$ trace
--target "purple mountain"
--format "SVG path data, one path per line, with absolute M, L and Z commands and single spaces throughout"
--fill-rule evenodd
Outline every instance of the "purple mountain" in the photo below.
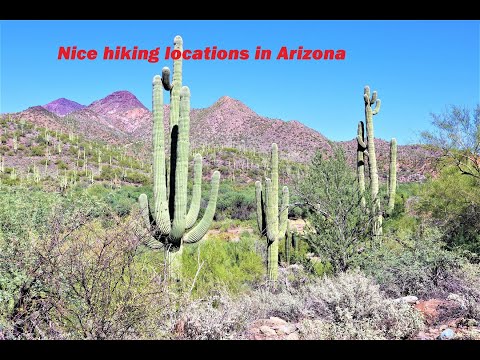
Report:
M 139 108 L 147 110 L 145 106 L 129 91 L 116 91 L 102 99 L 95 101 L 88 106 L 88 110 L 89 109 L 101 115 L 109 115 L 122 113 L 132 109 Z
M 55 114 L 59 116 L 64 116 L 70 113 L 75 111 L 87 107 L 84 105 L 82 105 L 74 101 L 65 98 L 61 98 L 47 104 L 42 106 L 42 107 Z

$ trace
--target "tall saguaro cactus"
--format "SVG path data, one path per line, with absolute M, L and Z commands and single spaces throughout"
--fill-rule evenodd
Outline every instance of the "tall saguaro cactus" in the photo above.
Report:
M 188 87 L 181 85 L 181 58 L 174 63 L 173 83 L 169 84 L 170 70 L 165 66 L 162 71 L 162 76 L 156 75 L 153 79 L 153 205 L 150 210 L 147 195 L 141 194 L 139 198 L 139 203 L 145 223 L 152 236 L 146 245 L 152 248 L 164 248 L 167 260 L 167 267 L 169 276 L 176 280 L 180 279 L 182 245 L 200 241 L 206 233 L 213 219 L 216 207 L 220 176 L 220 172 L 216 171 L 212 174 L 210 198 L 203 217 L 198 224 L 194 226 L 199 214 L 201 197 L 202 165 L 202 158 L 198 153 L 194 158 L 194 182 L 190 207 L 187 213 L 187 191 L 190 115 L 190 91 Z M 163 89 L 170 91 L 170 139 L 171 147 L 169 173 L 166 165 L 164 127 Z M 174 41 L 176 49 L 182 50 L 182 40 L 181 36 L 176 36 Z
M 260 181 L 256 181 L 257 222 L 261 235 L 267 237 L 267 273 L 269 281 L 276 282 L 278 275 L 278 245 L 279 239 L 284 237 L 287 229 L 288 221 L 289 191 L 287 186 L 284 186 L 282 192 L 282 204 L 279 212 L 278 201 L 278 149 L 277 144 L 273 143 L 271 150 L 271 178 L 265 178 L 264 189 Z
M 375 90 L 370 98 L 370 90 L 369 86 L 365 86 L 364 91 L 365 112 L 365 116 L 367 132 L 367 141 L 368 159 L 370 182 L 370 187 L 372 202 L 372 215 L 374 216 L 373 231 L 374 236 L 382 236 L 382 225 L 383 217 L 380 206 L 380 199 L 378 195 L 379 188 L 378 173 L 375 150 L 374 137 L 373 116 L 378 114 L 380 110 L 381 102 L 377 97 L 377 93 Z M 376 106 L 372 109 L 373 103 Z
M 366 129 L 367 141 L 365 138 L 364 124 L 361 120 L 358 125 L 357 134 L 357 175 L 360 194 L 361 192 L 361 205 L 365 208 L 365 199 L 364 195 L 365 189 L 365 168 L 364 170 L 365 159 L 368 158 L 371 197 L 372 201 L 372 213 L 374 218 L 373 225 L 373 235 L 376 237 L 382 235 L 382 230 L 383 214 L 381 208 L 379 193 L 379 182 L 374 139 L 373 115 L 379 114 L 381 102 L 377 97 L 377 93 L 375 90 L 370 98 L 370 90 L 369 86 L 365 86 L 364 91 Z M 395 199 L 396 185 L 396 158 L 397 146 L 396 139 L 392 138 L 390 145 L 390 161 L 389 172 L 388 195 L 388 203 L 386 213 L 388 216 L 393 212 Z
M 388 194 L 388 198 L 387 215 L 392 215 L 394 208 L 397 182 L 396 175 L 397 148 L 397 143 L 395 138 L 392 138 L 390 144 L 390 160 L 389 173 Z

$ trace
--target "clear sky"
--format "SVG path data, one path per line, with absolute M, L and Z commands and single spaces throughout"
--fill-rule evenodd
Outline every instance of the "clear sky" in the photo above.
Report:
M 254 20 L 244 21 L 197 20 L 179 21 L 98 21 L 55 21 L 0 21 L 0 112 L 16 112 L 35 105 L 43 105 L 62 96 L 86 105 L 117 90 L 128 90 L 135 94 L 144 105 L 151 109 L 151 79 L 165 66 L 173 67 L 173 60 L 164 60 L 165 47 L 171 46 L 175 35 L 182 35 L 185 49 L 203 49 L 208 46 L 220 49 L 248 49 L 251 57 L 247 60 L 184 60 L 183 65 L 183 84 L 190 86 L 192 108 L 208 107 L 224 94 L 238 99 L 261 115 L 286 120 L 297 120 L 335 140 L 349 140 L 355 136 L 357 122 L 363 119 L 363 87 L 368 84 L 382 99 L 382 110 L 375 118 L 375 136 L 386 139 L 396 137 L 400 145 L 418 141 L 418 133 L 430 127 L 430 112 L 440 113 L 450 104 L 472 107 L 480 102 L 480 21 L 359 21 Z M 302 46 L 306 49 L 346 49 L 346 60 L 276 60 L 275 56 L 283 45 L 292 50 Z M 156 63 L 140 60 L 107 61 L 102 59 L 104 46 L 149 49 L 160 47 L 160 60 Z M 79 49 L 95 49 L 99 52 L 97 60 L 57 60 L 59 46 L 75 46 Z M 253 59 L 256 46 L 272 50 L 272 60 L 263 61 Z

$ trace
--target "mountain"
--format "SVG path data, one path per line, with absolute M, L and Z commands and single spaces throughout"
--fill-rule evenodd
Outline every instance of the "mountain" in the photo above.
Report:
M 148 126 L 151 121 L 151 113 L 133 94 L 127 91 L 117 91 L 102 99 L 95 101 L 86 108 L 88 110 L 98 115 L 106 120 L 111 125 L 115 128 L 127 134 L 131 134 L 137 130 L 140 126 Z
M 204 145 L 212 145 L 244 149 L 253 149 L 258 152 L 268 153 L 272 142 L 278 143 L 281 157 L 297 162 L 308 162 L 318 149 L 328 154 L 332 153 L 331 142 L 319 132 L 304 125 L 297 120 L 285 121 L 261 116 L 240 101 L 224 95 L 210 107 L 191 110 L 190 140 L 192 148 L 198 148 Z M 56 113 L 40 106 L 33 107 L 13 115 L 53 130 L 72 131 L 80 133 L 88 139 L 105 141 L 114 144 L 143 143 L 146 150 L 150 149 L 153 127 L 151 112 L 129 91 L 117 91 L 88 105 L 70 112 L 65 116 Z M 436 155 L 417 145 L 398 146 L 398 178 L 400 182 L 424 180 L 426 173 L 433 173 L 431 160 Z M 386 179 L 388 174 L 389 156 L 389 143 L 381 139 L 375 139 L 380 177 Z M 354 165 L 356 160 L 356 139 L 347 141 L 336 142 L 346 150 L 349 161 Z M 169 105 L 164 105 L 164 128 L 168 131 Z M 60 98 L 57 103 L 75 102 Z
M 83 108 L 87 106 L 83 105 L 82 105 L 74 101 L 64 98 L 60 98 L 42 106 L 42 107 L 58 116 L 64 116 L 70 113 Z

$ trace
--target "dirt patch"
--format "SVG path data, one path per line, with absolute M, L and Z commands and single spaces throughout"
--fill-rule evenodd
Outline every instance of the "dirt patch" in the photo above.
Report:
M 227 241 L 231 241 L 235 242 L 240 240 L 240 235 L 244 232 L 248 232 L 249 234 L 253 234 L 254 230 L 252 228 L 248 227 L 232 227 L 224 231 L 221 231 L 217 229 L 212 229 L 208 231 L 207 232 L 206 237 L 207 239 L 213 236 L 218 237 L 223 240 Z

